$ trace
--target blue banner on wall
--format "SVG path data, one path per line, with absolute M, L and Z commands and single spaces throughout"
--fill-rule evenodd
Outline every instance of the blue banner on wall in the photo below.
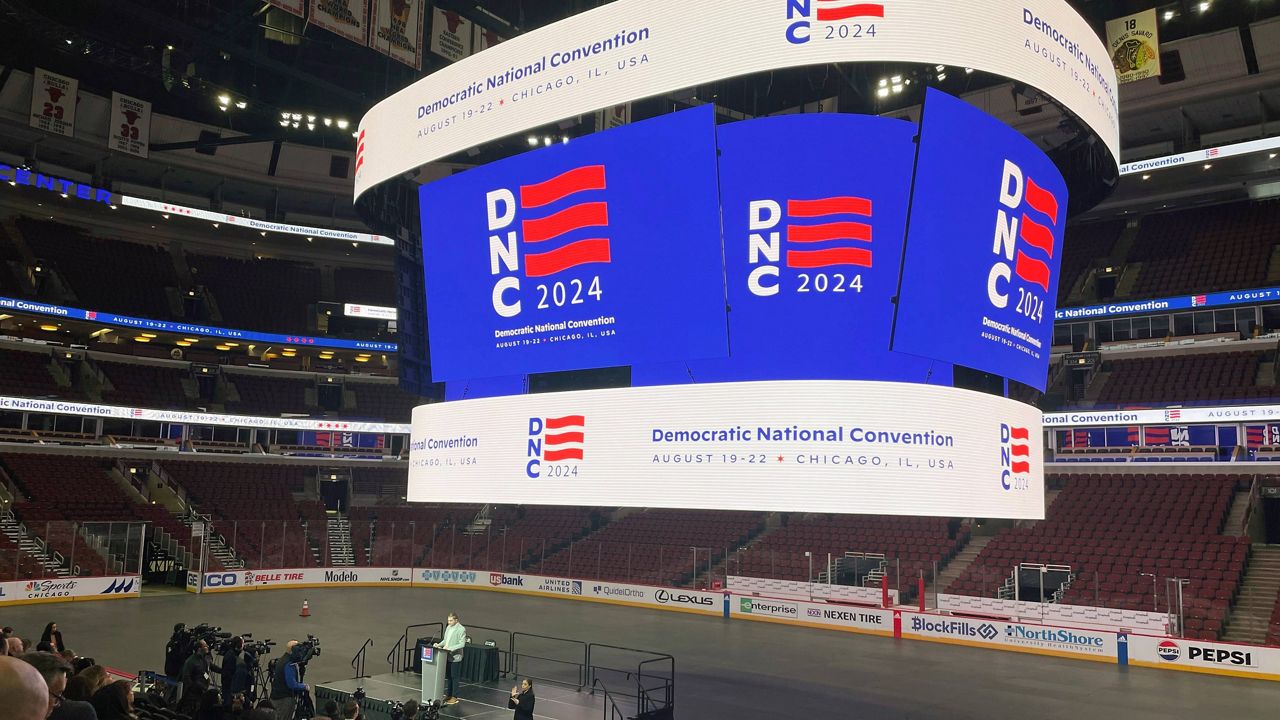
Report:
M 1170 311 L 1209 309 L 1236 305 L 1280 301 L 1280 288 L 1259 288 L 1257 289 L 1229 291 L 1115 303 L 1083 307 L 1061 308 L 1055 311 L 1055 321 L 1089 320 L 1145 313 L 1158 313 Z
M 714 108 L 706 106 L 619 128 L 494 163 L 422 186 L 420 199 L 432 373 L 435 381 L 624 365 L 640 362 L 726 356 L 727 336 L 718 203 Z
M 725 273 L 728 288 L 730 357 L 633 367 L 633 385 L 785 379 L 849 379 L 951 382 L 951 368 L 947 363 L 888 350 L 894 297 L 897 287 L 915 147 L 913 123 L 874 116 L 838 114 L 799 114 L 744 121 L 720 127 L 716 136 L 720 150 L 720 197 L 724 223 Z
M 109 326 L 130 328 L 141 331 L 163 332 L 184 335 L 208 337 L 231 340 L 241 340 L 283 345 L 364 350 L 395 353 L 399 347 L 394 343 L 279 334 L 217 327 L 193 323 L 177 322 L 134 317 L 105 312 L 61 306 L 35 301 L 0 297 L 0 310 L 30 313 L 73 320 L 85 321 Z
M 1013 379 L 1041 390 L 1045 387 L 1067 204 L 1067 188 L 1059 171 L 1042 151 L 1019 133 L 967 103 L 938 91 L 927 91 L 893 343 L 894 350 L 945 360 Z

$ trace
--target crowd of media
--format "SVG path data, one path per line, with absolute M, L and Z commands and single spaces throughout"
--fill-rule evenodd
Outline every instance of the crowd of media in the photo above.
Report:
M 279 656 L 271 658 L 276 642 L 254 639 L 251 633 L 236 635 L 205 623 L 191 627 L 178 623 L 165 648 L 164 672 L 145 672 L 136 677 L 124 677 L 67 648 L 56 623 L 48 623 L 36 644 L 5 626 L 0 644 L 0 716 L 7 720 L 329 720 L 357 720 L 362 717 L 361 693 L 341 703 L 328 699 L 317 709 L 309 684 L 304 681 L 308 662 L 321 652 L 319 639 L 310 635 L 304 641 L 288 640 Z M 392 707 L 392 720 L 431 720 L 438 715 L 438 705 L 419 712 L 419 704 L 412 700 Z

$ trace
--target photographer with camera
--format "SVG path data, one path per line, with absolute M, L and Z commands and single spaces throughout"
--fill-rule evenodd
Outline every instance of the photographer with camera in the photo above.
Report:
M 182 667 L 180 678 L 182 689 L 182 697 L 179 704 L 179 710 L 191 715 L 196 710 L 204 693 L 211 687 L 212 682 L 210 671 L 220 672 L 221 668 L 211 662 L 211 653 L 208 642 L 203 638 L 196 641 L 189 656 Z
M 226 648 L 222 657 L 221 676 L 221 682 L 223 702 L 224 707 L 230 708 L 234 697 L 238 694 L 244 697 L 248 696 L 253 684 L 252 670 L 245 649 L 245 640 L 243 636 L 236 636 L 226 642 Z
M 274 663 L 271 679 L 270 699 L 275 708 L 277 720 L 292 720 L 301 697 L 310 690 L 302 680 L 302 670 L 297 651 L 301 646 L 297 640 L 290 640 L 286 645 L 284 653 Z

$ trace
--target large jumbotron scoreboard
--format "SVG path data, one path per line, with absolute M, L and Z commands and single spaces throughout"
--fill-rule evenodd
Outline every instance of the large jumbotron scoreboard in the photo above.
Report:
M 1044 389 L 1069 197 L 1097 198 L 1104 179 L 1063 172 L 1061 159 L 964 100 L 929 89 L 918 122 L 867 115 L 801 114 L 718 123 L 714 106 L 699 105 L 528 152 L 428 183 L 418 190 L 430 375 L 456 401 L 418 407 L 414 413 L 408 499 L 1035 518 L 1044 514 L 1041 419 L 1038 409 L 1000 395 L 956 387 L 961 372 Z M 786 67 L 843 62 L 915 62 L 981 69 L 1038 89 L 1078 124 L 1108 176 L 1114 176 L 1118 144 L 1115 76 L 1101 41 L 1065 2 L 854 4 L 837 0 L 750 0 L 723 14 L 714 3 L 618 1 L 513 39 L 439 71 L 377 105 L 361 123 L 355 194 L 375 197 L 405 172 L 453 153 L 573 115 L 713 81 Z M 630 367 L 631 387 L 529 395 L 528 374 Z

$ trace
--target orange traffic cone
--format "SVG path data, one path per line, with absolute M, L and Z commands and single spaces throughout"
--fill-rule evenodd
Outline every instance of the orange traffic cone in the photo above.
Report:
M 308 601 L 304 599 L 303 605 L 300 613 L 300 617 L 310 617 L 311 613 L 309 609 L 309 605 Z

